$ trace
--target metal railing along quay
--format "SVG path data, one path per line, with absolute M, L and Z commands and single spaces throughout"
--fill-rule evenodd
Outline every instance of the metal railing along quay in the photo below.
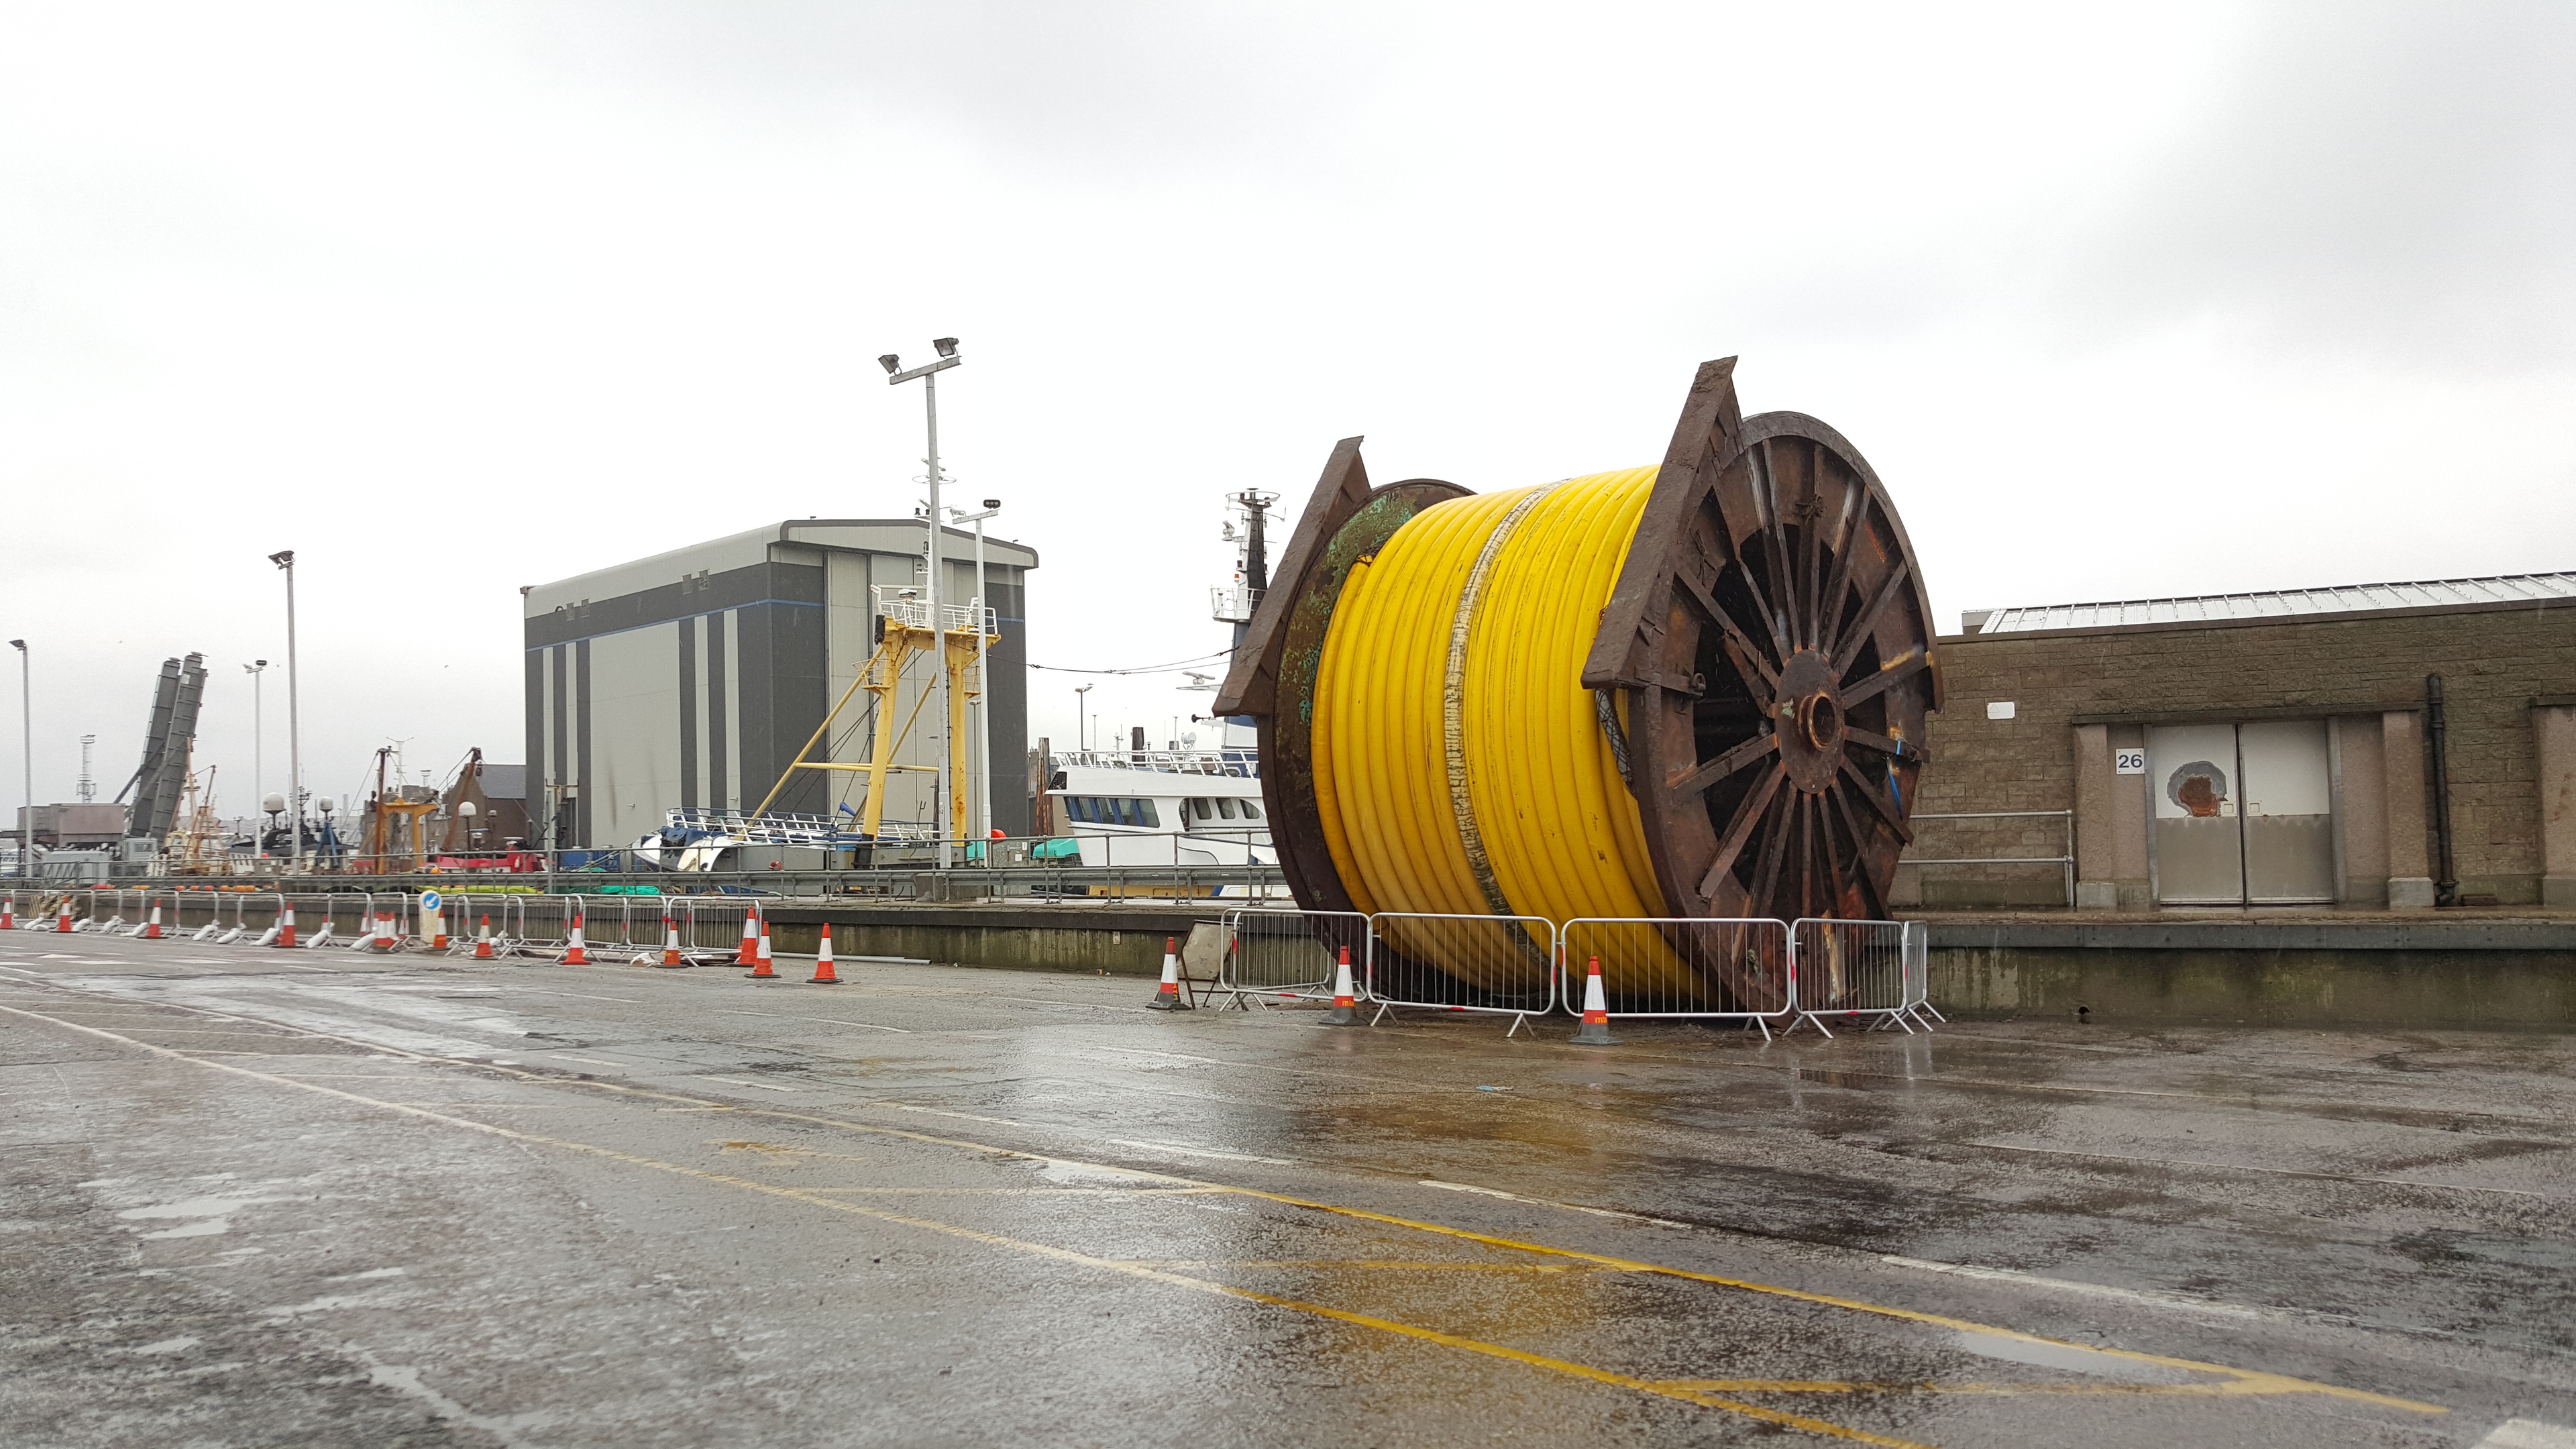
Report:
M 1077 829 L 1057 836 L 949 840 L 951 866 L 937 865 L 940 841 L 932 837 L 887 838 L 858 847 L 747 845 L 722 847 L 764 859 L 757 868 L 671 869 L 654 857 L 695 863 L 696 842 L 614 850 L 524 850 L 472 856 L 343 855 L 292 870 L 284 860 L 247 861 L 236 874 L 164 875 L 140 867 L 111 883 L 129 889 L 186 885 L 342 892 L 409 887 L 485 894 L 840 895 L 941 902 L 999 899 L 1163 899 L 1288 900 L 1285 884 L 1263 830 L 1113 831 Z M 29 885 L 57 890 L 71 883 L 38 880 Z

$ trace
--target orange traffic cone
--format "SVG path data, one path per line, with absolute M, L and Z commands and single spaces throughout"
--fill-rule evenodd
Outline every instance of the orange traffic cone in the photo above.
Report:
M 296 944 L 296 931 L 293 907 L 290 902 L 282 907 L 282 920 L 277 929 L 277 936 L 273 944 L 280 948 L 293 948 Z
M 584 916 L 577 912 L 572 921 L 567 948 L 561 958 L 560 964 L 587 964 L 584 936 Z
M 1356 999 L 1348 946 L 1340 948 L 1335 983 L 1335 991 L 1332 1009 L 1321 1019 L 1320 1025 L 1344 1025 L 1357 1024 Z
M 1189 1000 L 1182 994 L 1179 984 L 1175 938 L 1167 936 L 1161 977 L 1154 1000 L 1148 1004 L 1150 1010 L 1175 1011 L 1192 1009 Z
M 759 913 L 757 907 L 746 908 L 743 931 L 736 964 L 748 967 L 758 965 L 759 947 L 757 929 Z
M 0 898 L 0 930 L 16 929 L 14 914 L 14 892 Z
M 772 981 L 781 979 L 774 970 L 769 949 L 769 940 L 764 923 L 756 942 L 753 970 L 749 974 L 749 979 L 757 981 Z
M 71 917 L 71 905 L 68 895 L 61 900 L 56 929 L 57 933 L 74 933 L 74 928 Z
M 372 941 L 373 948 L 379 952 L 388 952 L 394 949 L 399 928 L 392 913 L 379 913 Z
M 1598 957 L 1593 955 L 1590 959 L 1582 1017 L 1582 1026 L 1570 1040 L 1575 1044 L 1598 1045 L 1615 1044 L 1617 1040 L 1609 1031 L 1606 1001 Z
M 666 932 L 659 963 L 662 967 L 680 967 L 688 964 L 682 959 L 677 922 L 666 914 L 665 919 Z
M 834 968 L 830 924 L 822 924 L 815 971 L 805 984 L 841 984 Z
M 488 912 L 480 916 L 480 928 L 473 955 L 473 959 L 484 960 L 495 959 L 494 943 L 491 936 Z
M 426 913 L 427 917 L 424 923 L 424 934 L 429 937 L 429 950 L 443 952 L 449 950 L 450 942 L 446 931 L 444 905 L 443 901 L 438 909 Z
M 161 907 L 156 903 L 151 907 L 148 921 L 142 935 L 144 939 L 163 939 L 163 929 Z

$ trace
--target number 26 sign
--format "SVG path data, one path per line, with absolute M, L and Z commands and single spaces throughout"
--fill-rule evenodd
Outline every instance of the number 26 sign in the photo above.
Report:
M 2121 775 L 2143 775 L 2147 769 L 2144 748 L 2116 748 L 2113 752 L 2114 772 Z

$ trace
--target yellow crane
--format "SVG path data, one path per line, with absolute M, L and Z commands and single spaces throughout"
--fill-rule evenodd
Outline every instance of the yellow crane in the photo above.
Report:
M 967 754 L 965 721 L 970 700 L 981 698 L 983 682 L 975 670 L 979 648 L 1000 642 L 991 609 L 943 605 L 935 628 L 929 604 L 913 589 L 877 586 L 872 590 L 883 629 L 877 648 L 753 814 L 764 814 L 799 770 L 860 773 L 868 779 L 860 832 L 872 840 L 880 834 L 887 777 L 896 770 L 936 773 L 936 767 L 897 765 L 893 757 L 931 691 L 925 688 L 898 731 L 894 713 L 904 672 L 915 653 L 937 653 L 948 674 L 946 833 L 951 839 L 964 837 L 968 826 Z M 856 694 L 864 689 L 875 698 L 870 759 L 864 763 L 806 760 Z

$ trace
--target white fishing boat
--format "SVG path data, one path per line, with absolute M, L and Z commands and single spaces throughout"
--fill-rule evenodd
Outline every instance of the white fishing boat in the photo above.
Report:
M 1129 749 L 1082 749 L 1056 755 L 1046 793 L 1054 800 L 1056 835 L 1077 842 L 1083 866 L 1232 866 L 1277 864 L 1262 794 L 1256 729 L 1249 718 L 1210 720 L 1218 735 L 1215 749 L 1199 749 L 1196 734 L 1184 734 L 1164 749 L 1144 749 L 1141 729 Z M 1230 514 L 1222 536 L 1240 548 L 1233 582 L 1211 589 L 1211 616 L 1233 627 L 1234 643 L 1239 647 L 1267 582 L 1266 531 L 1274 495 L 1248 490 L 1229 496 Z M 1190 691 L 1213 690 L 1213 675 L 1191 674 Z
M 1078 843 L 1083 866 L 1188 866 L 1263 865 L 1276 863 L 1262 798 L 1257 753 L 1244 726 L 1227 725 L 1228 736 L 1240 730 L 1247 742 L 1208 749 L 1081 751 L 1059 754 L 1047 793 L 1056 801 L 1057 833 Z

